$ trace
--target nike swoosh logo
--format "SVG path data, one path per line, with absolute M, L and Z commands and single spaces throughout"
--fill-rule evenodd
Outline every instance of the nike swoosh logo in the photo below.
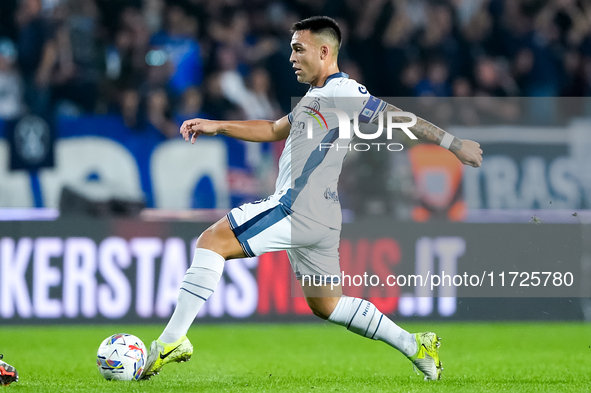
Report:
M 159 355 L 161 360 L 165 359 L 167 357 L 175 350 L 181 346 L 179 345 L 167 353 L 160 353 Z

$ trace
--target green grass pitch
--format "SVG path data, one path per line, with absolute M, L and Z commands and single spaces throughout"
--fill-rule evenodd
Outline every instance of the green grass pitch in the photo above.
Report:
M 149 381 L 135 382 L 104 381 L 99 374 L 95 364 L 96 349 L 103 339 L 113 333 L 125 332 L 137 335 L 148 345 L 159 333 L 163 326 L 96 326 L 0 327 L 0 351 L 19 371 L 20 381 L 3 389 L 18 392 L 185 392 L 208 391 L 238 392 L 242 391 L 327 392 L 459 392 L 576 392 L 591 391 L 591 326 L 580 323 L 516 323 L 506 324 L 470 323 L 403 323 L 408 331 L 433 330 L 442 337 L 441 356 L 445 370 L 441 382 L 425 382 L 412 371 L 411 363 L 398 352 L 384 344 L 359 337 L 339 327 L 323 323 L 290 325 L 240 324 L 193 326 L 188 335 L 195 347 L 193 358 L 189 363 L 167 365 L 160 374 Z

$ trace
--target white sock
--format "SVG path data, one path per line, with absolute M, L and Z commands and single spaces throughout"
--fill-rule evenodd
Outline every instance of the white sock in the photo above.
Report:
M 372 303 L 362 299 L 342 296 L 339 301 L 333 312 L 328 319 L 329 321 L 342 326 L 355 333 L 368 338 L 382 341 L 402 352 L 407 357 L 415 355 L 417 351 L 417 344 L 414 335 L 407 332 L 398 326 L 387 317 L 382 314 Z
M 168 324 L 159 338 L 164 343 L 173 343 L 186 334 L 193 321 L 203 305 L 216 288 L 222 275 L 225 259 L 220 255 L 212 251 L 206 249 L 196 248 L 192 264 L 187 271 L 185 275 L 180 289 L 176 308 Z

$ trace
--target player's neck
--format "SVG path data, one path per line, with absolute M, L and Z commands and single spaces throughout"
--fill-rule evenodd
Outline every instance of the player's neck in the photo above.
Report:
M 315 82 L 311 83 L 312 86 L 317 87 L 321 87 L 325 84 L 327 79 L 332 75 L 341 71 L 339 69 L 337 65 L 330 67 L 323 71 L 322 73 L 319 77 Z

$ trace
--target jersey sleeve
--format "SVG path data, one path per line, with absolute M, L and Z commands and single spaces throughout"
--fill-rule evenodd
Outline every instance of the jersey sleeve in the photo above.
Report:
M 371 123 L 386 109 L 387 103 L 371 95 L 364 86 L 353 80 L 348 80 L 339 86 L 335 95 L 335 107 L 346 112 L 351 120 L 356 112 L 360 123 Z

